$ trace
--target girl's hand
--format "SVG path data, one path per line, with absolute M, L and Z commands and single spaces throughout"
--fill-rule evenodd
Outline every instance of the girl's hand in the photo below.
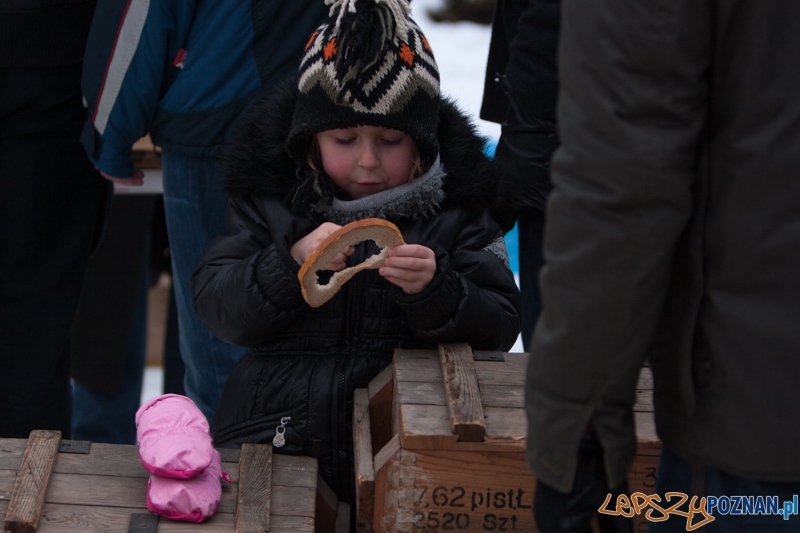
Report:
M 325 222 L 313 231 L 295 243 L 290 249 L 290 254 L 301 266 L 305 261 L 322 242 L 332 233 L 342 227 L 330 222 Z M 354 248 L 350 246 L 342 253 L 337 254 L 336 258 L 326 265 L 325 270 L 338 271 L 344 269 L 346 258 L 354 252 Z
M 406 245 L 398 246 L 390 250 L 385 261 L 385 266 L 379 269 L 379 273 L 390 282 L 400 287 L 408 294 L 415 294 L 421 292 L 429 285 L 433 278 L 436 270 L 436 261 L 434 252 L 430 248 L 420 245 Z

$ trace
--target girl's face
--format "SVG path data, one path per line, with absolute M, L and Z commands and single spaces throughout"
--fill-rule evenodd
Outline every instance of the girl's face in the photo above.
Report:
M 345 129 L 327 130 L 317 134 L 317 138 L 324 170 L 336 185 L 343 190 L 353 199 L 357 199 L 404 184 L 410 179 L 416 145 L 410 136 L 400 131 L 371 126 L 359 126 Z

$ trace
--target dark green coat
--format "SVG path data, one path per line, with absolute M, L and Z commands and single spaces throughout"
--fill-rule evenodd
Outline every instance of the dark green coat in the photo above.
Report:
M 590 420 L 606 452 L 606 468 L 612 486 L 624 480 L 636 450 L 631 409 L 638 369 L 649 358 L 654 371 L 656 420 L 659 437 L 675 454 L 733 474 L 763 481 L 799 481 L 800 359 L 800 97 L 800 1 L 729 0 L 569 0 L 564 3 L 559 69 L 561 76 L 558 117 L 562 146 L 554 156 L 542 279 L 543 313 L 536 328 L 528 377 L 529 461 L 536 476 L 563 492 L 571 488 L 579 441 Z

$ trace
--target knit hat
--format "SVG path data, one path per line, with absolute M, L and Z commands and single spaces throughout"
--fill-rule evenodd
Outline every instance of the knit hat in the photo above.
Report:
M 325 0 L 330 7 L 329 17 L 310 37 L 300 66 L 297 101 L 287 146 L 293 158 L 300 164 L 306 162 L 309 138 L 320 131 L 367 125 L 399 130 L 411 136 L 417 144 L 423 161 L 433 162 L 438 154 L 437 128 L 439 103 L 439 80 L 438 69 L 428 42 L 411 17 L 408 0 Z

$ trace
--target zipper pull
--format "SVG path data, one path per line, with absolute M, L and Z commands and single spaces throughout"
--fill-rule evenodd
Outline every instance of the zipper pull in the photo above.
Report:
M 276 427 L 276 434 L 272 441 L 273 446 L 279 448 L 285 446 L 285 439 L 284 435 L 286 428 L 286 424 L 291 421 L 291 417 L 287 416 L 281 418 L 280 425 Z

